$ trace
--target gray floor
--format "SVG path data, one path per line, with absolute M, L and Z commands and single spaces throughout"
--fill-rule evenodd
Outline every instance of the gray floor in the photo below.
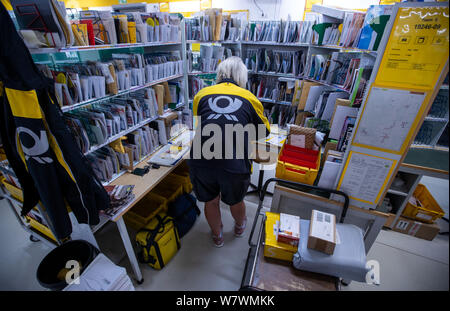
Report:
M 137 290 L 237 290 L 240 285 L 248 250 L 248 230 L 243 238 L 235 238 L 232 233 L 233 222 L 228 206 L 222 206 L 225 246 L 221 248 L 213 247 L 208 226 L 203 214 L 188 235 L 182 239 L 182 247 L 172 261 L 160 272 L 145 265 L 140 265 L 146 282 L 141 285 L 135 284 Z M 391 231 L 382 230 L 368 255 L 368 259 L 377 259 L 380 263 L 380 286 L 354 282 L 341 290 L 449 290 L 449 242 L 448 235 L 439 235 L 431 242 Z M 0 244 L 2 248 L 0 255 L 0 290 L 44 290 L 37 281 L 35 275 L 38 264 L 50 250 L 40 242 L 34 243 L 29 240 L 28 235 L 20 226 L 4 201 L 0 201 Z M 124 251 L 117 229 L 111 222 L 95 235 L 104 253 L 114 261 L 127 268 L 132 276 L 128 261 L 124 256 Z M 446 212 L 448 218 L 448 181 L 424 177 L 423 182 Z M 248 218 L 253 219 L 257 205 L 257 199 L 255 195 L 246 196 Z M 441 221 L 441 231 L 448 231 L 448 224 Z M 268 207 L 271 201 L 268 197 L 263 204 Z

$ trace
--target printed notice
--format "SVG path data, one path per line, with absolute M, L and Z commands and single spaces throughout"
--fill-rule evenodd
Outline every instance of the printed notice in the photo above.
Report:
M 358 145 L 375 147 L 386 150 L 400 152 L 403 148 L 410 132 L 415 128 L 414 123 L 426 96 L 425 93 L 402 90 L 373 87 L 370 92 L 362 115 L 358 124 L 353 144 Z
M 353 199 L 359 200 L 368 203 L 377 203 L 385 182 L 390 175 L 394 167 L 395 160 L 383 158 L 355 152 L 350 152 L 349 159 L 344 174 L 339 185 L 338 189 L 348 194 Z
M 440 7 L 420 7 L 400 8 L 393 26 L 375 81 L 377 85 L 393 86 L 428 90 L 433 89 L 449 56 L 449 9 L 447 5 Z

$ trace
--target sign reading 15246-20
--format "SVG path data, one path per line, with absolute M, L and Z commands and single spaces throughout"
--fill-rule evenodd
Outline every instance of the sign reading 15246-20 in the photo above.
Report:
M 449 56 L 449 10 L 448 6 L 426 6 L 422 7 L 407 7 L 399 8 L 383 56 L 375 81 L 376 85 L 380 86 L 427 90 L 433 89 Z
M 442 25 L 440 24 L 416 24 L 415 27 L 415 29 L 432 29 L 436 30 L 441 28 Z

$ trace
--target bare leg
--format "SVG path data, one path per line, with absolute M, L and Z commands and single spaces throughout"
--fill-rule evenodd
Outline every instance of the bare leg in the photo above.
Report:
M 230 206 L 230 210 L 233 217 L 237 226 L 241 227 L 244 223 L 246 218 L 246 207 L 244 201 L 242 201 L 234 205 Z
M 213 235 L 218 236 L 220 235 L 222 222 L 221 221 L 220 207 L 219 204 L 220 196 L 217 196 L 216 198 L 212 200 L 205 203 L 205 216 L 208 223 L 212 231 Z

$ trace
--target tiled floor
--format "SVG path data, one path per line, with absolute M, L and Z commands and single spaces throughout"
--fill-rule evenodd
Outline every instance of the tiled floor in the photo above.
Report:
M 182 239 L 182 246 L 179 252 L 163 270 L 157 271 L 145 265 L 141 265 L 145 281 L 142 285 L 135 284 L 137 290 L 239 290 L 248 250 L 248 230 L 243 238 L 235 238 L 232 233 L 233 222 L 228 206 L 221 206 L 225 231 L 225 246 L 217 249 L 211 245 L 209 229 L 203 213 L 189 234 Z M 368 255 L 368 259 L 377 259 L 380 264 L 380 286 L 354 282 L 341 290 L 449 290 L 449 235 L 440 235 L 432 241 L 422 240 L 395 232 L 382 230 Z M 0 255 L 0 290 L 44 290 L 37 281 L 35 275 L 38 264 L 50 250 L 40 242 L 33 243 L 22 229 L 4 201 L 0 201 L 0 244 L 2 248 Z M 132 276 L 115 224 L 107 224 L 96 236 L 102 251 L 113 260 L 126 267 Z M 448 216 L 448 181 L 429 179 L 423 181 L 446 211 Z M 246 197 L 248 218 L 252 221 L 257 207 L 257 199 L 254 194 Z M 448 231 L 448 223 L 441 221 L 442 231 Z M 270 206 L 270 196 L 264 202 L 264 206 Z

